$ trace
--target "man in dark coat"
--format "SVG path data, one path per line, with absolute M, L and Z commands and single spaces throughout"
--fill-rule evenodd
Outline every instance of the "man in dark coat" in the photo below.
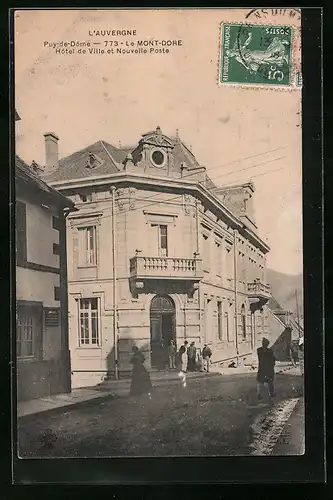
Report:
M 296 367 L 298 359 L 298 350 L 295 344 L 296 343 L 291 342 L 290 345 L 290 359 L 292 363 L 293 366 Z
M 185 340 L 184 344 L 183 344 L 179 350 L 180 353 L 181 351 L 182 366 L 182 370 L 183 372 L 187 372 L 188 359 L 187 355 L 188 347 L 188 341 Z
M 262 342 L 262 346 L 257 349 L 258 361 L 258 370 L 257 374 L 258 390 L 258 398 L 261 399 L 262 395 L 262 390 L 265 383 L 268 385 L 269 396 L 271 397 L 275 396 L 274 387 L 274 373 L 275 359 L 274 354 L 272 349 L 268 347 L 269 343 L 269 340 L 263 337 Z
M 210 348 L 207 344 L 205 344 L 202 353 L 204 367 L 204 371 L 205 369 L 208 374 L 210 370 L 210 361 L 212 354 L 212 352 Z

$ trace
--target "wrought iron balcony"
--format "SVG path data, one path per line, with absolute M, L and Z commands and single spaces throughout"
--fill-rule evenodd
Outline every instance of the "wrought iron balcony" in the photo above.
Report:
M 247 284 L 247 290 L 249 298 L 257 299 L 262 303 L 266 303 L 271 297 L 271 289 L 269 285 L 265 284 L 258 279 L 253 282 Z
M 130 275 L 131 279 L 139 280 L 150 279 L 175 279 L 199 281 L 203 278 L 202 264 L 202 260 L 197 258 L 182 258 L 160 257 L 150 257 L 136 256 L 130 259 Z

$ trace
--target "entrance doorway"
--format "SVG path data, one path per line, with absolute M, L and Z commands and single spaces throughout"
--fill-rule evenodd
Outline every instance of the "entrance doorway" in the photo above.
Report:
M 171 340 L 175 340 L 176 336 L 175 307 L 173 300 L 168 295 L 157 295 L 152 299 L 150 309 L 150 331 L 151 353 L 151 366 L 161 370 L 167 366 L 168 360 L 168 347 Z

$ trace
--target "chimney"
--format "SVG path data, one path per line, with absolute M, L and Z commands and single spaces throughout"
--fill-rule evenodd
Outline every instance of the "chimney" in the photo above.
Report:
M 45 170 L 48 171 L 52 170 L 54 167 L 58 167 L 58 142 L 59 138 L 56 134 L 52 132 L 49 132 L 44 134 L 45 140 Z

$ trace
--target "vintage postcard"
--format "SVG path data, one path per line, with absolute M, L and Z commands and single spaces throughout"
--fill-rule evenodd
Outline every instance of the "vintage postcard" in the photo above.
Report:
M 229 9 L 89 10 L 16 10 L 14 16 L 16 239 L 16 331 L 12 335 L 16 346 L 18 438 L 17 453 L 20 458 L 122 457 L 280 456 L 305 454 L 303 374 L 304 370 L 302 214 L 302 116 L 301 15 L 298 9 Z

